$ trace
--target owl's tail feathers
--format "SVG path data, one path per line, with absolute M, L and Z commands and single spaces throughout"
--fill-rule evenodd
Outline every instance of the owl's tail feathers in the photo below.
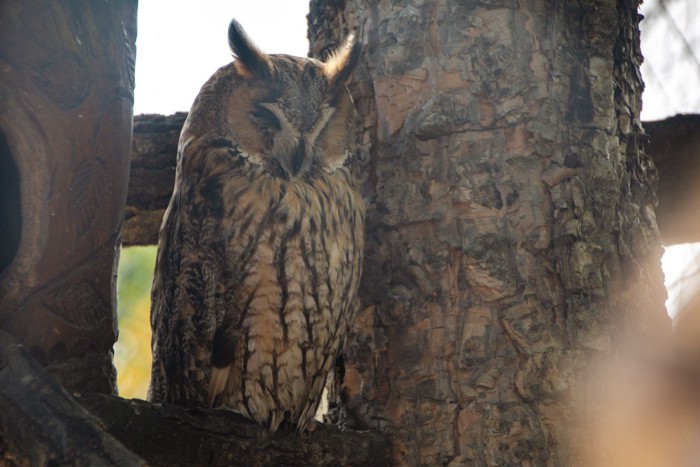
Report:
M 224 391 L 232 367 L 228 365 L 220 369 L 213 365 L 211 371 L 208 398 L 208 406 L 212 407 L 216 397 Z

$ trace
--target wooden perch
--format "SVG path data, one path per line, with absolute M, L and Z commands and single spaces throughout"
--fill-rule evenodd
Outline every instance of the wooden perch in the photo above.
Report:
M 7 333 L 0 330 L 0 442 L 0 461 L 0 465 L 83 465 L 126 466 L 145 465 L 145 462 L 104 431 L 99 421 L 92 416 L 82 407 Z
M 301 434 L 291 430 L 282 429 L 272 435 L 258 425 L 230 411 L 210 409 L 190 409 L 169 405 L 162 406 L 139 400 L 127 400 L 105 395 L 91 394 L 81 396 L 80 403 L 106 424 L 106 431 L 148 461 L 150 465 L 271 465 L 302 465 L 325 466 L 351 465 L 360 466 L 389 464 L 389 444 L 382 434 L 375 432 L 342 431 L 335 426 L 320 424 L 314 432 Z
M 306 434 L 283 430 L 271 435 L 252 422 L 234 413 L 222 410 L 187 409 L 175 406 L 162 406 L 139 400 L 127 400 L 112 396 L 95 394 L 75 394 L 75 400 L 19 345 L 7 334 L 0 330 L 0 465 L 117 465 L 122 466 L 145 465 L 144 459 L 151 465 L 316 465 L 320 466 L 353 465 L 387 465 L 389 457 L 388 441 L 380 433 L 344 431 L 330 425 L 319 425 L 316 431 Z
M 664 244 L 668 245 L 700 241 L 700 139 L 700 115 L 678 115 L 662 121 L 645 122 L 644 126 L 651 140 L 647 150 L 654 160 L 659 171 L 659 205 L 657 209 L 657 217 Z M 179 133 L 187 114 L 182 112 L 170 116 L 154 115 L 140 115 L 135 117 L 130 181 L 123 234 L 123 245 L 153 245 L 157 243 L 157 235 L 162 217 L 172 192 Z

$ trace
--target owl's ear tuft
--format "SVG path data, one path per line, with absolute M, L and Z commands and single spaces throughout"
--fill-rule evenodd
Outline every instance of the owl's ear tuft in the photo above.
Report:
M 354 68 L 359 60 L 362 49 L 362 45 L 356 41 L 356 37 L 354 33 L 350 33 L 346 38 L 342 45 L 326 59 L 323 65 L 323 72 L 331 86 L 343 85 L 347 83 Z
M 271 70 L 269 56 L 263 52 L 252 42 L 239 22 L 232 18 L 229 27 L 228 34 L 229 46 L 232 52 L 237 59 L 234 63 L 234 66 L 241 76 L 246 79 L 259 78 L 265 78 L 269 76 Z

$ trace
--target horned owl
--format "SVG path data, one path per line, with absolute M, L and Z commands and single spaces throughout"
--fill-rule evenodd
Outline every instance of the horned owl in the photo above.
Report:
M 316 411 L 328 373 L 357 305 L 357 291 L 362 267 L 364 206 L 351 173 L 354 108 L 346 83 L 361 53 L 352 36 L 324 62 L 309 58 L 265 54 L 253 44 L 237 21 L 232 20 L 228 33 L 234 62 L 219 69 L 203 86 L 192 107 L 180 135 L 174 191 L 161 227 L 153 286 L 151 315 L 153 362 L 148 400 L 192 406 L 227 407 L 275 430 L 285 421 L 304 431 Z

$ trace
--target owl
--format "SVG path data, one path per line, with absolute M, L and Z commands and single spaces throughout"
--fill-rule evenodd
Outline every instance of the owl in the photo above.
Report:
M 365 208 L 351 171 L 354 148 L 354 106 L 346 86 L 362 50 L 351 35 L 326 61 L 263 53 L 248 37 L 238 22 L 231 20 L 228 33 L 234 62 L 219 69 L 203 86 L 192 107 L 179 138 L 175 186 L 160 232 L 152 295 L 151 317 L 153 362 L 148 400 L 182 405 L 222 407 L 240 413 L 275 432 L 283 423 L 301 430 L 310 429 L 330 369 L 358 304 L 358 288 L 362 267 Z

